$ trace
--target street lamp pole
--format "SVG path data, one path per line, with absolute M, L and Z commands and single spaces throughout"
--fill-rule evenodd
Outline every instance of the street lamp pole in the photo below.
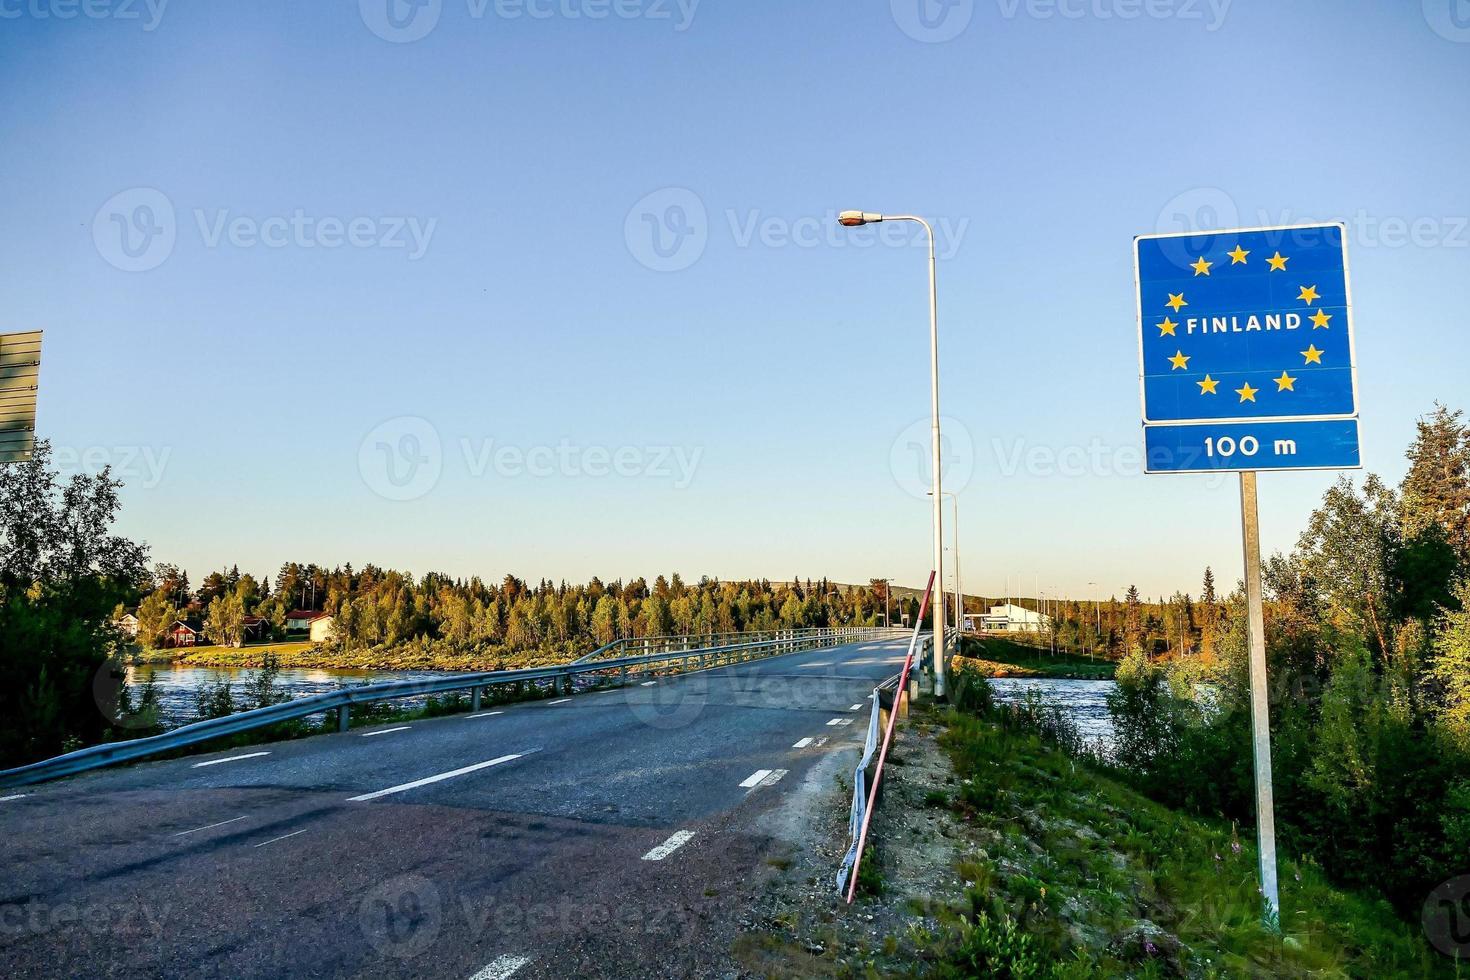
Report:
M 952 519 L 951 523 L 952 543 L 952 552 L 954 557 L 955 597 L 955 605 L 956 627 L 959 631 L 964 632 L 964 616 L 963 607 L 964 597 L 961 578 L 961 565 L 958 528 L 958 502 L 956 493 L 948 491 L 943 491 L 942 496 L 948 498 L 952 505 Z
M 935 237 L 931 226 L 924 218 L 910 215 L 886 215 L 859 211 L 844 211 L 839 216 L 839 223 L 847 228 L 888 221 L 912 221 L 922 225 L 928 237 L 931 362 L 931 450 L 933 513 L 933 561 L 937 594 L 942 595 L 942 517 L 941 454 L 937 322 L 937 279 Z M 932 602 L 933 618 L 934 693 L 937 700 L 945 698 L 945 602 Z

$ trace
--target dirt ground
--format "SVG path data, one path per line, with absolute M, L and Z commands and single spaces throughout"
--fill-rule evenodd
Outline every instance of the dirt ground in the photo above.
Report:
M 964 883 L 954 869 L 965 834 L 948 807 L 926 805 L 926 795 L 953 793 L 955 781 L 948 758 L 935 740 L 938 729 L 918 713 L 899 728 L 883 775 L 881 794 L 863 862 L 877 871 L 878 891 L 863 887 L 851 906 L 837 892 L 836 874 L 849 843 L 848 820 L 856 753 L 843 753 L 839 765 L 833 764 L 826 785 L 810 795 L 783 837 L 789 843 L 769 861 L 775 872 L 735 942 L 733 976 L 787 978 L 903 975 L 918 967 L 910 929 L 936 927 L 927 910 L 938 904 L 965 906 Z M 862 874 L 865 886 L 875 876 Z

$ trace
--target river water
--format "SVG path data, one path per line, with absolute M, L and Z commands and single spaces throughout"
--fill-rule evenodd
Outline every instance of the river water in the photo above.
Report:
M 1036 691 L 1047 703 L 1059 705 L 1076 723 L 1080 733 L 1090 743 L 1100 740 L 1105 747 L 1111 744 L 1113 732 L 1106 706 L 1106 695 L 1115 687 L 1112 680 L 1047 679 L 1043 678 L 1001 678 L 990 681 L 1000 701 L 1023 701 L 1028 691 Z M 147 664 L 128 667 L 127 680 L 136 693 L 151 675 L 160 699 L 161 721 L 170 728 L 197 720 L 197 694 L 203 686 L 229 681 L 238 701 L 249 682 L 259 673 L 258 669 L 205 667 L 164 664 Z M 328 692 L 346 686 L 395 681 L 433 680 L 444 676 L 442 672 L 296 668 L 279 670 L 276 688 L 293 699 Z M 424 698 L 406 698 L 397 703 L 407 706 L 421 704 Z
M 1106 697 L 1116 687 L 1113 680 L 1057 679 L 1042 678 L 997 678 L 990 681 L 998 700 L 1004 702 L 1016 702 L 1024 700 L 1028 691 L 1035 691 L 1046 703 L 1059 706 L 1075 723 L 1084 740 L 1089 743 L 1101 742 L 1104 749 L 1111 746 L 1113 739 L 1113 727 L 1107 710 Z
M 188 666 L 173 664 L 141 664 L 127 668 L 127 681 L 136 697 L 151 676 L 159 698 L 161 723 L 171 728 L 197 720 L 197 694 L 206 685 L 230 682 L 237 704 L 242 701 L 246 687 L 260 672 L 255 668 L 231 668 Z M 394 681 L 415 681 L 440 679 L 444 672 L 300 668 L 282 668 L 277 675 L 276 689 L 293 699 L 333 691 L 343 687 Z M 403 698 L 394 703 L 405 707 L 423 703 L 424 698 Z

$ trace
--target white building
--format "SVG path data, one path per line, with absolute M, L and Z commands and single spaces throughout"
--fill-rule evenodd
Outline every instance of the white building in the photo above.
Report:
M 1036 633 L 1050 630 L 1049 618 L 1035 611 L 1010 603 L 992 606 L 989 612 L 981 616 L 979 627 L 982 631 L 997 632 L 1021 632 Z

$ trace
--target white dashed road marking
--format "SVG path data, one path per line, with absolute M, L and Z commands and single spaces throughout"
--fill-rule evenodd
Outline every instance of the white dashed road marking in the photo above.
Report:
M 643 855 L 642 860 L 649 861 L 660 861 L 667 857 L 694 837 L 694 831 L 681 830 L 674 833 L 664 842 Z
M 743 788 L 752 788 L 759 784 L 772 773 L 773 770 L 763 769 L 757 771 L 739 784 Z
M 246 819 L 246 815 L 242 815 L 237 817 L 185 831 L 173 834 L 174 837 L 183 836 L 233 823 Z
M 24 798 L 29 794 L 15 794 L 0 798 L 0 802 L 6 802 L 23 798 Z
M 828 721 L 827 724 L 829 727 L 836 726 L 846 726 L 852 724 L 852 719 L 848 718 L 835 718 Z
M 769 786 L 777 782 L 789 772 L 785 769 L 771 770 L 762 769 L 754 773 L 739 785 L 743 788 L 751 788 Z
M 458 769 L 424 778 L 382 790 L 349 798 L 348 802 L 359 802 L 370 801 L 385 796 L 402 792 L 502 764 L 520 758 L 524 754 L 512 754 Z
M 268 751 L 262 751 L 207 761 L 193 764 L 191 768 L 198 768 L 265 756 L 272 754 Z
M 654 686 L 658 683 L 655 681 L 648 681 L 640 684 L 640 686 L 646 687 L 650 686 Z
M 403 731 L 410 730 L 411 726 L 402 726 L 392 728 L 373 731 L 372 732 L 360 733 L 360 737 L 371 737 L 379 735 Z
M 308 829 L 304 828 L 301 830 L 287 834 L 253 845 L 256 848 L 261 847 L 305 833 Z
M 854 711 L 860 710 L 863 706 L 860 702 L 859 704 L 855 704 L 851 706 L 849 710 Z
M 801 739 L 791 747 L 795 749 L 801 749 L 813 744 L 814 739 L 810 737 L 806 737 Z
M 504 955 L 493 961 L 472 976 L 469 980 L 506 980 L 531 961 L 530 957 L 524 956 Z
M 549 702 L 548 705 L 557 705 L 561 704 L 568 703 L 573 699 L 569 698 L 564 698 Z
M 471 720 L 484 718 L 501 715 L 505 712 L 497 710 L 467 716 L 467 720 Z

